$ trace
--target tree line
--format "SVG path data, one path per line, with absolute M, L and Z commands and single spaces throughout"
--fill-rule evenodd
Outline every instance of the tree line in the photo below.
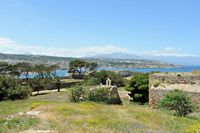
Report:
M 15 64 L 11 64 L 4 62 L 0 62 L 0 96 L 1 96 L 0 100 L 12 99 L 13 100 L 18 99 L 22 99 L 26 98 L 30 95 L 32 91 L 36 91 L 39 93 L 40 90 L 47 89 L 52 82 L 56 83 L 58 87 L 58 91 L 60 91 L 60 80 L 58 76 L 57 76 L 55 71 L 59 69 L 59 65 L 55 64 L 56 65 L 35 64 L 35 65 L 29 63 L 23 62 Z M 34 76 L 30 78 L 30 74 L 34 74 Z M 22 74 L 25 78 L 21 78 Z
M 18 78 L 19 79 L 21 75 L 25 75 L 25 78 L 28 83 L 30 73 L 34 73 L 35 74 L 35 78 L 42 78 L 40 79 L 49 78 L 56 78 L 56 70 L 60 69 L 58 64 L 53 65 L 37 64 L 34 65 L 29 63 L 24 62 L 15 64 L 9 64 L 5 62 L 0 62 L 0 76 L 14 76 Z

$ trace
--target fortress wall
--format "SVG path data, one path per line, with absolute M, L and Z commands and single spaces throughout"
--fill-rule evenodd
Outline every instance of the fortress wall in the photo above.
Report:
M 149 88 L 150 86 L 149 93 L 149 103 L 150 107 L 155 108 L 159 107 L 158 106 L 159 101 L 163 98 L 166 93 L 176 88 L 177 89 L 179 89 L 185 92 L 191 99 L 193 103 L 199 107 L 198 111 L 200 111 L 200 75 L 197 75 L 189 73 L 168 73 L 170 74 L 164 73 L 160 73 L 158 74 L 154 74 L 150 75 L 149 80 Z M 162 85 L 155 87 L 153 86 L 154 82 L 156 82 L 159 81 Z M 181 87 L 178 87 L 176 86 L 180 86 Z M 180 88 L 183 87 L 185 88 Z
M 163 98 L 166 93 L 170 91 L 171 90 L 167 90 L 161 89 L 162 90 L 156 89 L 150 89 L 149 92 L 149 103 L 150 107 L 155 108 L 157 108 L 160 100 Z M 198 111 L 200 111 L 200 93 L 196 92 L 186 92 L 187 94 L 191 99 L 194 104 L 198 106 Z
M 163 83 L 174 84 L 199 84 L 200 86 L 200 75 L 189 73 L 157 73 L 159 74 L 154 74 L 150 75 L 149 79 L 150 85 L 149 83 L 150 87 L 153 85 L 153 84 L 155 80 L 159 81 Z

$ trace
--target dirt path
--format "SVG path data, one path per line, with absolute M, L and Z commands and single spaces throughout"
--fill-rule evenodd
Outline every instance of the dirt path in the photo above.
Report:
M 45 90 L 39 91 L 39 93 L 40 94 L 44 94 L 53 92 L 57 92 L 57 89 L 53 89 L 55 90 Z M 37 95 L 38 93 L 37 91 L 32 92 L 32 95 Z M 66 91 L 66 89 L 60 89 L 61 93 L 63 91 Z

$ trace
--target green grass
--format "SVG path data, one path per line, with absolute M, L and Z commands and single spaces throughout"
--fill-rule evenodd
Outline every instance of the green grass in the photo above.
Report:
M 34 117 L 15 117 L 17 118 L 7 119 L 8 120 L 2 119 L 0 121 L 0 132 L 5 133 L 9 133 L 16 132 L 24 130 L 35 127 L 39 123 L 39 119 Z
M 47 94 L 35 96 L 32 97 L 27 100 L 12 101 L 8 101 L 0 102 L 0 132 L 13 132 L 15 128 L 17 132 L 30 129 L 36 130 L 37 129 L 50 130 L 54 130 L 60 132 L 71 132 L 73 131 L 80 132 L 120 132 L 172 132 L 177 133 L 182 132 L 189 127 L 196 124 L 200 123 L 200 118 L 195 116 L 187 118 L 173 116 L 168 112 L 160 110 L 153 110 L 147 106 L 143 106 L 134 104 L 128 104 L 127 98 L 122 100 L 127 103 L 123 105 L 108 105 L 91 102 L 70 103 L 68 97 L 69 91 L 64 91 L 62 92 L 55 92 Z M 14 116 L 20 112 L 24 112 L 30 110 L 37 110 L 42 111 L 40 115 L 36 117 L 27 116 L 25 117 L 15 117 L 10 120 L 6 120 L 7 116 L 12 115 Z M 123 88 L 119 88 L 120 92 L 124 91 Z

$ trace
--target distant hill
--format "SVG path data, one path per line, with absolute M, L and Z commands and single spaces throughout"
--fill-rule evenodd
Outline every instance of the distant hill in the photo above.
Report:
M 116 53 L 105 54 L 101 54 L 93 56 L 91 57 L 94 58 L 99 58 L 114 59 L 140 59 L 142 58 L 136 55 L 132 54 L 131 54 L 120 52 L 114 52 Z
M 42 55 L 24 55 L 8 54 L 4 54 L 0 53 L 0 61 L 7 62 L 14 64 L 20 62 L 28 62 L 34 64 L 60 64 L 61 68 L 67 68 L 68 65 L 71 60 L 80 59 L 85 60 L 89 62 L 94 62 L 98 63 L 99 67 L 109 67 L 128 68 L 170 68 L 179 67 L 179 66 L 171 64 L 169 64 L 154 60 L 140 59 L 139 60 L 139 56 L 132 55 L 121 53 L 115 53 L 107 55 L 103 55 L 101 56 L 99 55 L 95 57 L 83 58 L 63 57 L 46 56 Z
M 8 62 L 14 64 L 20 62 L 28 62 L 32 64 L 59 64 L 62 66 L 60 67 L 66 68 L 66 65 L 67 67 L 69 61 L 76 59 L 77 58 L 69 57 L 56 57 L 52 56 L 36 55 L 24 55 L 10 54 L 6 54 L 0 53 L 0 61 Z
M 200 57 L 188 57 L 190 56 L 186 57 L 182 57 L 166 56 L 162 56 L 158 57 L 156 56 L 152 56 L 150 57 L 146 57 L 146 59 L 151 59 L 149 60 L 153 59 L 151 60 L 156 60 L 172 64 L 177 64 L 184 65 L 188 66 L 186 65 L 193 66 L 200 66 Z

